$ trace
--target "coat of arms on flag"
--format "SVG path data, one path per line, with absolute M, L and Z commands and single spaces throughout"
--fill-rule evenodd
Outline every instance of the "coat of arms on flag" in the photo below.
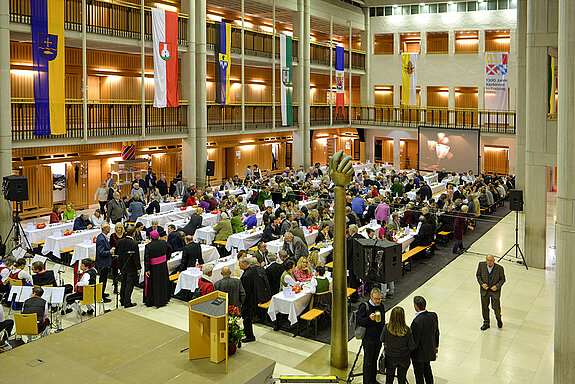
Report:
M 171 43 L 164 42 L 160 42 L 160 57 L 165 61 L 169 61 L 171 58 Z
M 290 68 L 282 68 L 282 82 L 286 87 L 290 87 L 294 84 L 292 84 L 290 72 L 291 72 Z
M 44 33 L 38 33 L 38 50 L 40 57 L 48 61 L 52 61 L 57 57 L 58 37 L 57 35 Z

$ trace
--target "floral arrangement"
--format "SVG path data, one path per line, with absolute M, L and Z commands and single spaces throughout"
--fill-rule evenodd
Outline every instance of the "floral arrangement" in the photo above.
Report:
M 97 238 L 95 235 L 93 238 L 93 243 L 96 243 L 97 242 Z
M 44 223 L 40 223 L 42 224 L 38 224 L 36 225 L 37 229 L 42 229 L 46 227 L 46 224 Z
M 293 291 L 297 294 L 301 292 L 302 291 L 302 287 L 298 285 L 294 285 L 296 286 L 292 286 L 292 291 Z
M 67 230 L 63 232 L 64 236 L 68 236 L 72 234 L 74 232 L 71 230 Z
M 243 328 L 243 323 L 240 314 L 239 308 L 235 306 L 230 305 L 228 308 L 228 342 L 231 343 L 239 344 L 244 337 L 245 336 Z
M 212 214 L 217 214 L 218 212 L 217 208 L 216 210 L 211 211 Z
M 182 211 L 184 211 L 188 208 L 185 206 L 181 206 L 180 209 Z

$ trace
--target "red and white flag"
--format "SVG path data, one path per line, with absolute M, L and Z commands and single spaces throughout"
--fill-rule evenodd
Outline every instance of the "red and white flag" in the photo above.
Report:
M 178 76 L 177 40 L 178 36 L 178 17 L 177 13 L 155 8 L 152 8 L 152 27 L 153 41 L 154 63 L 154 82 L 155 88 L 154 107 L 158 108 L 173 107 L 179 107 L 178 86 L 177 84 Z

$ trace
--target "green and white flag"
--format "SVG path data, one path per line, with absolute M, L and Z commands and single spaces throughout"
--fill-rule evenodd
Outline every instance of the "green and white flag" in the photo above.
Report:
M 293 80 L 292 57 L 292 37 L 281 34 L 280 37 L 281 84 L 281 104 L 282 126 L 289 126 L 293 125 Z

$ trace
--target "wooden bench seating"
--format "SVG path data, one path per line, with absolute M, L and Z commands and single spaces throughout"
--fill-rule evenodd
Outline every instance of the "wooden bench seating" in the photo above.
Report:
M 268 302 L 258 304 L 258 307 L 266 310 L 269 309 L 269 308 L 271 301 L 270 299 Z
M 404 270 L 405 268 L 406 263 L 409 263 L 410 267 L 409 271 L 410 269 L 411 271 L 411 258 L 417 254 L 426 250 L 431 247 L 435 246 L 435 242 L 433 242 L 429 245 L 425 246 L 418 246 L 402 254 L 402 265 Z

